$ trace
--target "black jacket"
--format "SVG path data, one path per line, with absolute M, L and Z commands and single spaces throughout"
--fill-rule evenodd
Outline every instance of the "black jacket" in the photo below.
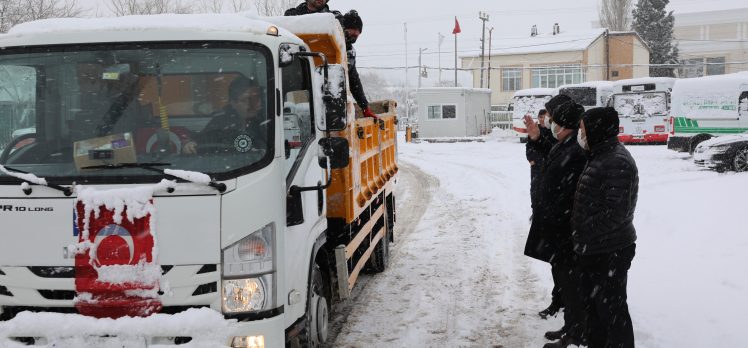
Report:
M 525 255 L 544 261 L 550 262 L 558 252 L 572 253 L 571 222 L 571 214 L 573 210 L 574 196 L 578 179 L 586 163 L 585 153 L 576 141 L 576 131 L 566 139 L 554 145 L 545 159 L 540 174 L 537 179 L 537 200 L 536 205 L 533 209 L 533 218 L 525 249 Z
M 580 178 L 575 199 L 572 223 L 573 229 L 574 250 L 579 254 L 586 255 L 607 253 L 627 247 L 636 242 L 636 232 L 633 224 L 634 212 L 637 200 L 638 190 L 638 170 L 634 160 L 626 148 L 614 136 L 592 146 L 589 156 L 588 163 Z
M 531 167 L 531 186 L 530 190 L 531 196 L 531 204 L 534 210 L 538 200 L 538 191 L 537 191 L 540 174 L 542 171 L 542 166 L 551 149 L 558 141 L 552 136 L 550 129 L 544 128 L 540 128 L 540 137 L 536 142 L 529 139 L 526 145 L 526 156 L 528 161 L 535 161 L 536 164 Z
M 291 8 L 285 11 L 284 16 L 294 16 L 310 14 L 317 13 L 333 13 L 337 18 L 342 14 L 338 11 L 331 11 L 327 4 L 320 11 L 314 12 L 309 11 L 307 4 L 304 2 L 294 8 Z
M 359 106 L 363 110 L 368 107 L 368 101 L 365 95 L 362 83 L 356 68 L 356 54 L 355 49 L 352 44 L 347 43 L 346 47 L 347 49 L 348 73 L 349 77 L 350 89 L 353 96 Z

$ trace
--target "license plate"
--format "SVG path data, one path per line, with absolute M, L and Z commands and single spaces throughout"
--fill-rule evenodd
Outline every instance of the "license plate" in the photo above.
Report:
M 635 139 L 642 139 L 645 137 L 642 135 L 636 135 L 632 137 Z
M 146 348 L 147 346 L 145 338 L 140 337 L 136 338 L 132 337 L 108 337 L 88 336 L 82 342 L 79 340 L 75 340 L 75 347 L 82 348 L 116 347 L 129 348 Z M 61 347 L 68 347 L 67 343 L 73 343 L 63 339 L 59 343 Z

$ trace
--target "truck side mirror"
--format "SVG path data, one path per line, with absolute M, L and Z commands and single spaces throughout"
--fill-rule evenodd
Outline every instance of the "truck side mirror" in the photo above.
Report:
M 332 64 L 327 66 L 327 74 L 326 83 L 323 84 L 323 101 L 326 111 L 326 130 L 331 131 L 337 131 L 344 130 L 347 126 L 347 97 L 346 76 L 345 71 L 343 66 L 339 64 Z
M 331 169 L 338 169 L 347 167 L 349 164 L 350 158 L 349 144 L 347 139 L 336 137 L 321 138 L 318 144 L 319 144 L 321 152 L 325 157 L 322 158 L 325 160 L 320 159 L 320 166 L 326 169 L 328 164 L 323 161 L 329 161 L 329 165 Z
M 279 66 L 281 68 L 290 66 L 293 62 L 295 58 L 295 54 L 301 51 L 301 47 L 298 45 L 285 43 L 280 45 L 279 50 Z

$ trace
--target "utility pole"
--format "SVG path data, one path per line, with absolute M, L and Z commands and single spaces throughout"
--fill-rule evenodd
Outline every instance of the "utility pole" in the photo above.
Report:
M 439 70 L 438 79 L 440 87 L 441 85 L 441 80 L 442 82 L 441 75 L 442 71 L 441 66 L 441 45 L 445 37 L 440 33 L 438 33 L 438 62 Z
M 489 19 L 489 15 L 484 12 L 479 12 L 479 18 L 483 23 L 482 31 L 481 48 L 481 69 L 480 88 L 483 88 L 484 84 L 484 70 L 485 48 L 485 31 L 486 23 Z
M 422 70 L 422 61 L 421 57 L 423 52 L 427 50 L 427 48 L 423 48 L 419 49 L 419 57 L 418 61 L 419 69 L 418 88 L 419 90 L 421 87 L 421 79 L 423 75 Z
M 489 44 L 488 65 L 488 79 L 487 86 L 489 90 L 491 87 L 491 57 L 492 51 L 491 53 L 492 41 L 492 32 L 494 29 L 492 26 L 489 30 Z
M 404 25 L 405 50 L 405 81 L 404 92 L 405 94 L 404 99 L 404 103 L 406 118 L 410 124 L 409 111 L 409 105 L 408 100 L 409 96 L 408 89 L 408 56 L 407 25 L 407 21 Z

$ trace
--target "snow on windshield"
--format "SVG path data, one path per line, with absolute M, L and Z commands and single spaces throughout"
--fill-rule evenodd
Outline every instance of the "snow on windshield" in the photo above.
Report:
M 614 96 L 614 107 L 621 117 L 647 117 L 655 115 L 665 115 L 668 113 L 667 102 L 667 98 L 665 93 L 647 93 L 645 94 L 638 94 L 618 95 Z
M 551 99 L 551 96 L 528 96 L 524 97 L 514 97 L 514 105 L 513 118 L 518 119 L 528 115 L 535 118 L 540 110 L 545 108 L 545 103 Z

